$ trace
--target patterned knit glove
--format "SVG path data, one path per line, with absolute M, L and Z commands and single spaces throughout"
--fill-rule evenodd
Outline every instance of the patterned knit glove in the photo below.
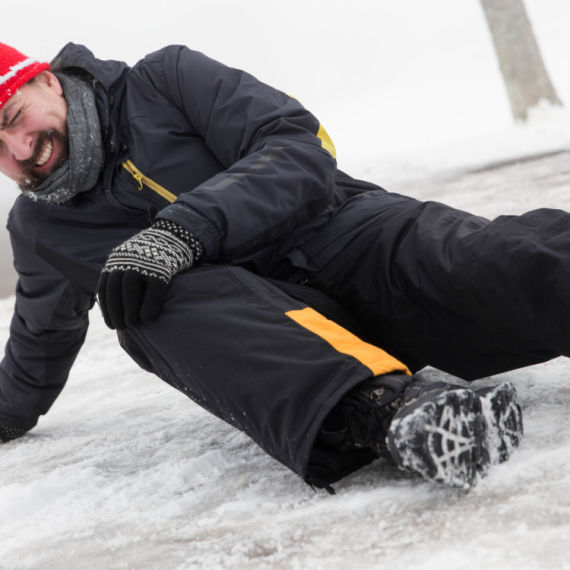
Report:
M 100 277 L 98 288 L 98 297 L 105 322 L 110 328 L 122 330 L 153 320 L 158 316 L 170 280 L 177 273 L 192 266 L 203 254 L 203 248 L 200 242 L 187 231 L 176 223 L 160 218 L 149 228 L 137 234 L 114 249 L 109 257 Z

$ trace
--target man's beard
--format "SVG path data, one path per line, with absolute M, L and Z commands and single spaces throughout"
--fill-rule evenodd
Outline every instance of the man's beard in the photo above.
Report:
M 36 141 L 33 154 L 29 159 L 19 162 L 23 173 L 23 182 L 19 183 L 20 189 L 24 191 L 32 191 L 42 184 L 43 182 L 69 159 L 69 141 L 67 133 L 61 133 L 53 129 L 49 129 L 40 133 Z M 37 163 L 47 142 L 52 140 L 53 148 L 52 152 L 56 152 L 56 142 L 59 143 L 62 149 L 62 153 L 57 162 L 50 169 L 43 172 L 37 172 Z

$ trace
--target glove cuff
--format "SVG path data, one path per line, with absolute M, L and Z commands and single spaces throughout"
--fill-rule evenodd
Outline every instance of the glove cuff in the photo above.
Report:
M 194 265 L 202 259 L 204 255 L 204 249 L 202 243 L 183 227 L 172 221 L 162 218 L 155 221 L 152 226 L 153 228 L 168 232 L 174 236 L 182 240 L 191 249 L 193 258 L 192 265 Z

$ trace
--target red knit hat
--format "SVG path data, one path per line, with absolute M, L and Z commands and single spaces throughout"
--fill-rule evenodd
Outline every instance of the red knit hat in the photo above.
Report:
M 20 87 L 43 71 L 50 69 L 49 63 L 41 63 L 27 56 L 5 44 L 0 43 L 0 110 L 6 102 Z

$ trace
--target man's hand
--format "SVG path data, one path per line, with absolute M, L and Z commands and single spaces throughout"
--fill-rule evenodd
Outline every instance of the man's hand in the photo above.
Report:
M 109 328 L 123 330 L 155 319 L 159 314 L 169 282 L 175 274 L 192 266 L 203 254 L 202 244 L 186 230 L 177 224 L 166 219 L 159 219 L 149 228 L 137 234 L 114 249 L 109 257 L 100 277 L 98 288 L 98 297 L 105 322 Z

